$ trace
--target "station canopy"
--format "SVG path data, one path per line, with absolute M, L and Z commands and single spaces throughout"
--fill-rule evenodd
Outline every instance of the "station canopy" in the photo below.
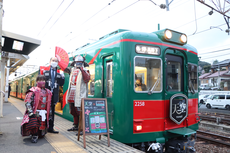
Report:
M 10 74 L 14 72 L 28 60 L 29 58 L 28 54 L 29 54 L 39 46 L 40 46 L 41 42 L 41 41 L 36 39 L 13 33 L 9 32 L 3 30 L 2 33 L 2 57 L 10 58 Z

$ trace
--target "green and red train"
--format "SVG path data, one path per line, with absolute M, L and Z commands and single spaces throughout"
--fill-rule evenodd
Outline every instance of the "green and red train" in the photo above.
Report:
M 73 52 L 73 56 L 80 54 L 86 58 L 86 62 L 89 63 L 89 69 L 91 77 L 88 87 L 88 98 L 107 98 L 109 127 L 111 137 L 114 139 L 145 151 L 158 152 L 179 152 L 184 153 L 191 152 L 195 152 L 194 147 L 195 140 L 191 136 L 196 134 L 199 122 L 198 109 L 198 75 L 197 71 L 198 65 L 198 57 L 197 50 L 193 47 L 187 44 L 187 36 L 182 33 L 168 29 L 166 29 L 150 33 L 136 32 L 119 29 L 101 38 L 95 43 L 85 45 L 77 49 Z M 63 87 L 63 99 L 60 103 L 62 111 L 61 116 L 72 121 L 72 117 L 69 113 L 69 108 L 65 97 L 69 79 L 68 74 L 65 73 L 65 83 Z M 15 96 L 15 88 L 17 83 L 19 88 L 24 86 L 24 79 L 27 75 L 20 80 L 12 81 L 12 88 L 11 95 Z M 17 93 L 18 97 L 23 99 L 25 91 L 23 87 L 22 91 Z M 73 58 L 70 56 L 70 64 Z M 33 75 L 35 78 L 37 71 Z

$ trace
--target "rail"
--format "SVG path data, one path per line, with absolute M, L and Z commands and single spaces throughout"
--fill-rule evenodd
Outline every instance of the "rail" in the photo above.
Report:
M 230 148 L 230 137 L 226 137 L 226 136 L 219 135 L 212 133 L 199 130 L 197 132 L 197 138 L 200 139 L 207 141 L 210 141 L 208 142 L 213 143 L 217 145 L 222 145 Z

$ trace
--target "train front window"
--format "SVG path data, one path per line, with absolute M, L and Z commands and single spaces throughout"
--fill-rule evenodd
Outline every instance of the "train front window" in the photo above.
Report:
M 151 90 L 153 92 L 157 92 L 161 91 L 161 59 L 155 58 L 137 57 L 135 57 L 135 67 L 134 72 L 135 70 L 134 79 L 134 90 L 137 92 L 147 92 Z
M 182 91 L 183 89 L 183 83 L 182 79 L 183 77 L 182 68 L 183 62 L 182 57 L 166 54 L 167 67 L 166 70 L 166 89 L 169 91 Z

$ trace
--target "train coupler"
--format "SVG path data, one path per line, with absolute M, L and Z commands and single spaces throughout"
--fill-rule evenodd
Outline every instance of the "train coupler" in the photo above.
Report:
M 152 143 L 149 147 L 147 151 L 149 151 L 151 148 L 152 151 L 161 153 L 162 151 L 162 147 L 160 143 Z

